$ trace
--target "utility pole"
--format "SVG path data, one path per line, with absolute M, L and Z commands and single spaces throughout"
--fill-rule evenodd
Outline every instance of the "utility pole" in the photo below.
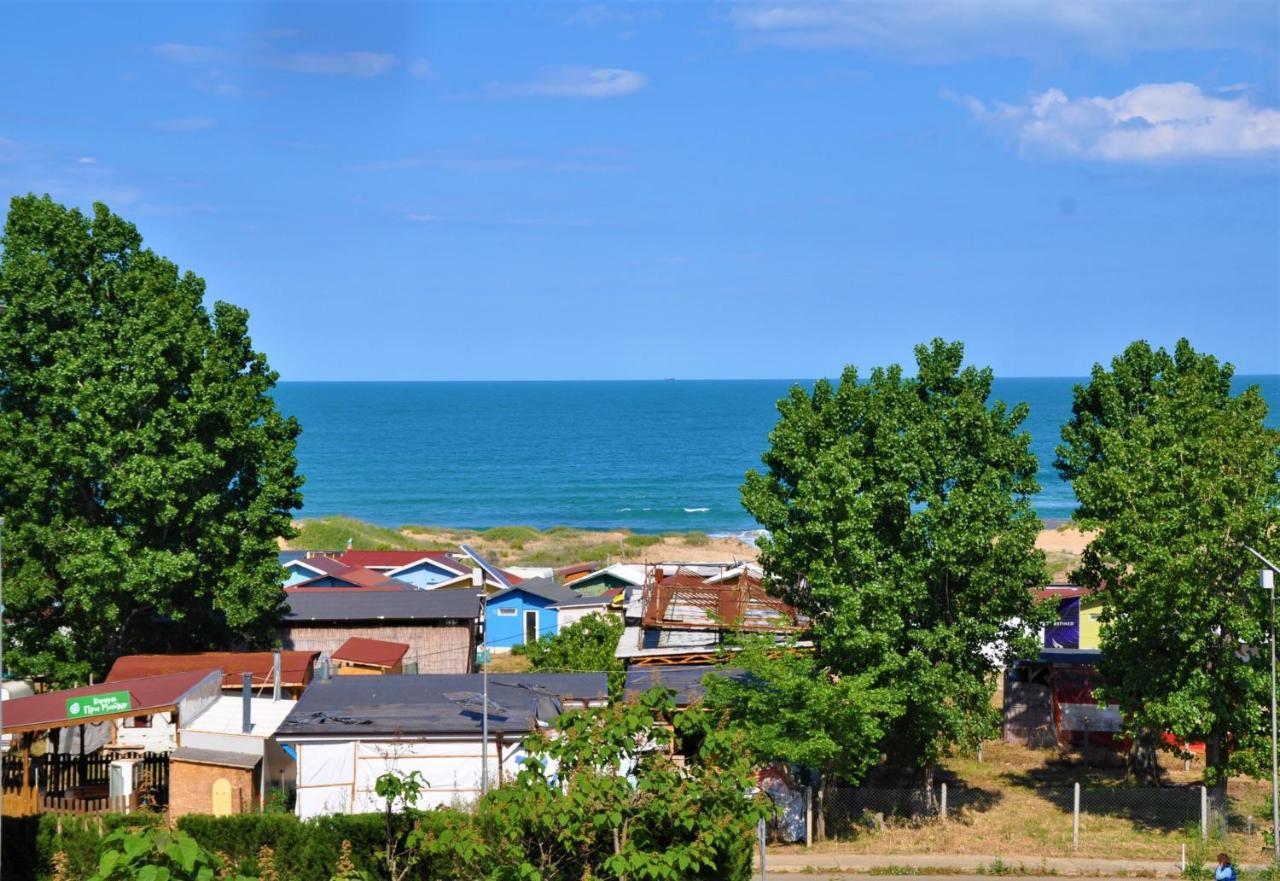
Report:
M 1280 764 L 1277 751 L 1277 716 L 1276 627 L 1274 573 L 1280 570 L 1273 563 L 1252 547 L 1244 546 L 1266 566 L 1260 573 L 1260 587 L 1270 592 L 1270 654 L 1271 676 L 1271 737 L 1272 759 L 1272 817 L 1273 859 L 1276 865 L 1280 865 Z
M 482 798 L 488 793 L 488 747 L 489 743 L 488 724 L 489 709 L 488 682 L 487 620 L 484 589 L 484 572 L 476 566 L 472 571 L 472 586 L 479 590 L 479 618 L 482 630 L 482 646 L 480 655 L 482 666 L 483 697 L 481 714 L 482 718 L 481 790 Z

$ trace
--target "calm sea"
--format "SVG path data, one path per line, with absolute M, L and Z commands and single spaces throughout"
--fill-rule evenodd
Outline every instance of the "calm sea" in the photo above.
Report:
M 775 404 L 797 380 L 746 380 L 740 381 L 318 383 L 282 382 L 275 393 L 282 411 L 297 416 L 304 428 L 297 453 L 306 481 L 301 517 L 346 514 L 383 525 L 423 524 L 481 528 L 497 525 L 626 527 L 639 531 L 699 530 L 709 532 L 740 532 L 757 526 L 740 504 L 738 489 L 745 471 L 756 466 L 776 416 Z M 1060 425 L 1069 417 L 1074 378 L 1006 378 L 996 382 L 996 398 L 1030 404 L 1029 429 L 1040 465 L 1042 491 L 1035 502 L 1042 518 L 1068 518 L 1075 504 L 1070 487 L 1058 478 L 1051 467 Z M 1239 377 L 1238 387 L 1260 383 L 1271 408 L 1270 425 L 1280 424 L 1280 377 Z

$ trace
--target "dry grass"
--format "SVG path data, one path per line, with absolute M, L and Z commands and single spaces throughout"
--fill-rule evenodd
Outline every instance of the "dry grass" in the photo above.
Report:
M 1189 860 L 1201 850 L 1198 823 L 1193 818 L 1186 828 L 1166 828 L 1142 815 L 1117 810 L 1107 814 L 1087 812 L 1087 800 L 1082 811 L 1079 850 L 1072 850 L 1072 817 L 1069 794 L 1060 805 L 1045 797 L 1047 787 L 1069 788 L 1077 780 L 1084 786 L 1125 787 L 1122 766 L 1112 754 L 1091 749 L 1088 764 L 1080 754 L 1037 750 L 992 741 L 984 746 L 982 764 L 974 758 L 954 758 L 946 762 L 944 776 L 952 794 L 965 787 L 985 794 L 986 806 L 963 809 L 947 823 L 892 823 L 879 831 L 865 831 L 848 840 L 823 842 L 815 846 L 821 852 L 892 854 L 931 854 L 1010 855 L 1032 859 L 1043 857 L 1083 857 L 1178 860 L 1186 843 Z M 1257 862 L 1264 844 L 1261 823 L 1257 823 L 1252 837 L 1237 832 L 1209 843 L 1210 851 L 1227 850 L 1240 862 Z M 1266 801 L 1267 783 L 1235 778 L 1228 788 L 1234 804 L 1261 816 Z M 1164 763 L 1169 785 L 1197 785 L 1203 767 L 1193 761 L 1188 771 L 1181 762 L 1170 758 Z
M 526 655 L 509 652 L 493 652 L 489 665 L 489 673 L 506 674 L 526 672 L 531 671 L 532 667 L 529 659 Z

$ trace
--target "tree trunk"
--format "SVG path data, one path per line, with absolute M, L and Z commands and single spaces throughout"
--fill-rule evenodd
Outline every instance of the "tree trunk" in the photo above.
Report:
M 1211 835 L 1225 828 L 1228 814 L 1228 803 L 1227 788 L 1229 755 L 1226 734 L 1212 734 L 1205 739 L 1205 776 L 1209 814 L 1209 827 Z
M 932 815 L 936 809 L 934 790 L 937 766 L 935 762 L 930 762 L 920 770 L 919 776 L 921 792 L 921 804 L 926 815 Z
M 1159 740 L 1157 733 L 1149 728 L 1141 728 L 1129 744 L 1126 760 L 1126 772 L 1138 782 L 1145 785 L 1157 785 L 1161 782 L 1162 772 L 1158 762 Z

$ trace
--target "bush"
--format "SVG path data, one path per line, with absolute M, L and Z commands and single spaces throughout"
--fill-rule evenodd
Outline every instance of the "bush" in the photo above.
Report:
M 65 854 L 70 878 L 84 878 L 97 869 L 104 836 L 119 828 L 142 828 L 158 826 L 164 823 L 164 815 L 145 812 L 130 814 L 111 814 L 59 817 L 51 814 L 23 817 L 5 817 L 0 826 L 0 863 L 5 881 L 34 881 L 51 873 L 53 855 L 60 851 Z
M 663 542 L 663 537 L 659 535 L 635 534 L 625 536 L 623 543 L 626 547 L 637 548 L 642 548 L 651 546 Z
M 694 531 L 683 534 L 683 543 L 688 546 L 700 547 L 710 544 L 710 537 L 704 532 Z
M 539 538 L 540 532 L 531 526 L 516 526 L 500 526 L 487 529 L 480 534 L 481 538 L 493 542 L 502 542 L 514 544 L 521 544 Z

